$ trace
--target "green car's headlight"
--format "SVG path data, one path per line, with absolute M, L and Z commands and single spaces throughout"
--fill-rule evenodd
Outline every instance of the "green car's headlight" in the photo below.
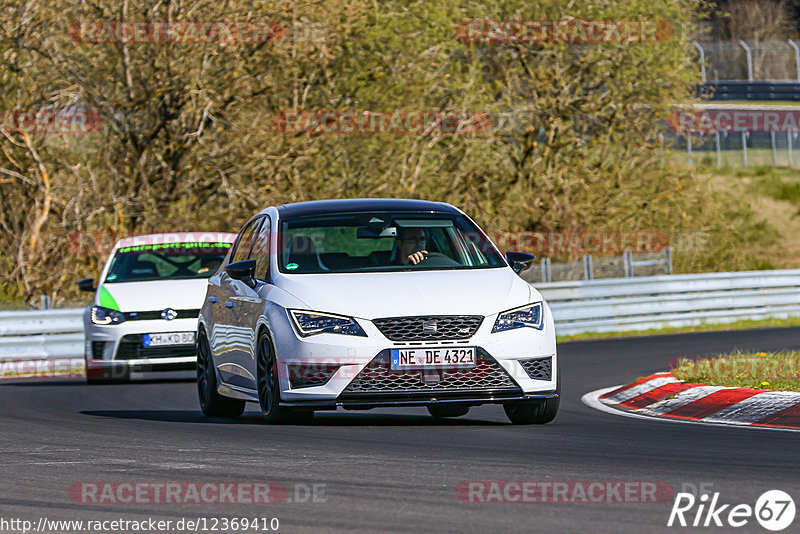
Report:
M 366 334 L 354 318 L 326 313 L 311 311 L 288 309 L 289 313 L 291 317 L 299 335 L 303 337 L 324 333 L 338 334 L 367 337 Z
M 118 324 L 124 322 L 126 319 L 125 315 L 121 312 L 99 306 L 93 306 L 90 315 L 92 324 L 105 325 Z
M 541 330 L 543 327 L 543 306 L 541 301 L 536 303 L 506 311 L 499 314 L 492 330 L 492 333 L 499 332 L 525 327 L 529 327 Z

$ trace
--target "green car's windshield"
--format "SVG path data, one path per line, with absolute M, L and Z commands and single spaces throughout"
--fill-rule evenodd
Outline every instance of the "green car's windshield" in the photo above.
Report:
M 455 214 L 421 212 L 364 212 L 301 217 L 282 221 L 279 238 L 279 265 L 281 272 L 290 274 L 375 272 L 380 271 L 473 269 L 502 267 L 507 264 L 482 231 L 464 216 Z M 416 253 L 419 260 L 415 263 L 410 257 Z
M 231 246 L 231 243 L 217 242 L 210 243 L 202 242 L 174 243 L 142 245 L 119 248 L 114 256 L 104 283 L 115 283 L 178 279 L 209 278 L 217 271 Z

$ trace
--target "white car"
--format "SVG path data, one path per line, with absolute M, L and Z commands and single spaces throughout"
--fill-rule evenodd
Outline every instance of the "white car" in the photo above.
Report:
M 228 233 L 170 233 L 130 237 L 117 242 L 105 264 L 96 288 L 93 279 L 81 280 L 78 284 L 81 290 L 95 293 L 93 305 L 84 312 L 86 377 L 89 383 L 126 380 L 155 376 L 163 378 L 194 378 L 196 363 L 195 336 L 198 316 L 208 278 L 219 269 L 237 235 Z
M 449 204 L 414 200 L 356 199 L 306 202 L 267 208 L 251 219 L 240 232 L 222 270 L 210 278 L 198 325 L 197 383 L 200 406 L 207 416 L 235 417 L 241 415 L 247 402 L 257 402 L 267 422 L 308 422 L 317 410 L 426 406 L 433 417 L 465 416 L 471 406 L 499 402 L 513 423 L 548 423 L 558 411 L 560 384 L 552 313 L 539 292 L 519 277 L 517 272 L 529 265 L 534 256 L 511 251 L 504 256 L 468 216 Z

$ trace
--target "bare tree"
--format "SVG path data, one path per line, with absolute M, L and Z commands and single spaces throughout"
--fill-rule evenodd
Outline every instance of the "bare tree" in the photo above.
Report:
M 439 199 L 462 206 L 489 230 L 579 231 L 659 228 L 665 231 L 717 230 L 715 246 L 699 259 L 675 257 L 677 269 L 744 268 L 741 242 L 748 215 L 730 200 L 709 196 L 691 172 L 663 167 L 656 130 L 672 105 L 692 94 L 699 74 L 687 52 L 690 36 L 682 32 L 651 43 L 608 42 L 600 46 L 567 46 L 562 43 L 508 43 L 460 42 L 455 25 L 465 18 L 558 20 L 571 15 L 549 0 L 476 1 L 477 10 L 446 0 L 311 0 L 301 3 L 288 0 L 4 0 L 0 6 L 0 110 L 91 109 L 103 116 L 102 128 L 79 135 L 28 135 L 0 125 L 0 298 L 33 301 L 44 292 L 65 300 L 78 295 L 75 280 L 98 272 L 104 252 L 70 248 L 68 239 L 76 233 L 129 234 L 157 231 L 235 229 L 257 209 L 269 204 L 321 198 L 373 196 Z M 297 132 L 274 127 L 281 112 L 325 111 L 476 111 L 495 120 L 494 127 L 471 133 L 436 131 L 330 135 L 323 131 Z M 285 39 L 231 43 L 197 40 L 128 39 L 104 29 L 143 21 L 170 24 L 225 20 L 238 22 L 278 21 L 286 30 Z M 599 20 L 659 19 L 690 26 L 702 0 L 630 0 L 587 12 Z
M 796 76 L 793 52 L 786 43 L 786 39 L 796 34 L 796 24 L 792 8 L 787 0 L 729 0 L 720 5 L 720 10 L 714 15 L 714 34 L 718 39 L 728 41 L 745 41 L 751 46 L 753 58 L 753 77 L 758 80 L 779 79 L 789 79 Z
M 729 0 L 720 5 L 720 11 L 716 13 L 714 22 L 717 38 L 724 40 L 742 40 L 750 42 L 758 42 L 780 40 L 784 40 L 796 33 L 795 21 L 790 6 L 786 0 Z

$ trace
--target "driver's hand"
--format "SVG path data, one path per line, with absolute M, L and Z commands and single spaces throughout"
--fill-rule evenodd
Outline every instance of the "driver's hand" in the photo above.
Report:
M 408 256 L 408 260 L 415 265 L 424 260 L 429 251 L 423 250 L 415 252 Z

